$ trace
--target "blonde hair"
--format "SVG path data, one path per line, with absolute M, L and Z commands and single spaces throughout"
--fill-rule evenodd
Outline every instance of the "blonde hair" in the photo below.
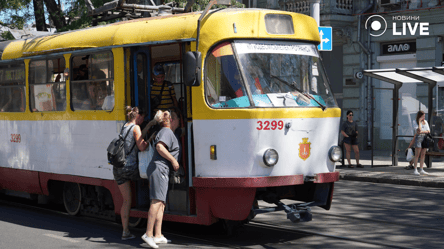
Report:
M 158 123 L 163 127 L 170 126 L 171 115 L 169 111 L 163 111 L 165 112 L 160 111 L 160 114 L 158 110 L 158 114 L 157 112 L 156 115 L 159 114 L 159 117 L 157 117 L 159 119 Z

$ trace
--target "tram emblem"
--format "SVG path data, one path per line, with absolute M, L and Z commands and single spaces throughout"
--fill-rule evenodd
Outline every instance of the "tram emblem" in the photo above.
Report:
M 310 138 L 302 138 L 302 143 L 299 143 L 299 156 L 301 159 L 305 161 L 310 155 L 310 148 L 311 142 L 308 142 L 308 139 Z

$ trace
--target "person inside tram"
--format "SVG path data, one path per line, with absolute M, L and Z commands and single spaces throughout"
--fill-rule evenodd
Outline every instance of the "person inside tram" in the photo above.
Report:
M 73 86 L 72 90 L 73 94 L 72 99 L 72 104 L 73 110 L 90 110 L 91 104 L 87 96 L 87 93 L 84 84 L 78 84 L 78 86 Z
M 8 107 L 10 102 L 12 101 L 11 96 L 11 89 L 9 88 L 0 88 L 0 112 L 4 112 L 7 111 L 7 107 Z
M 156 64 L 153 69 L 153 81 L 151 85 L 151 113 L 154 115 L 159 110 L 166 110 L 175 107 L 179 107 L 176 96 L 174 88 L 171 82 L 165 80 L 165 70 L 161 64 Z
M 359 163 L 359 152 L 357 136 L 358 136 L 357 124 L 353 120 L 353 113 L 350 109 L 347 112 L 347 119 L 343 124 L 341 128 L 341 132 L 344 137 L 344 138 L 343 142 L 346 149 L 346 157 L 348 162 L 348 166 L 349 168 L 353 168 L 354 167 L 351 163 L 350 158 L 351 148 L 353 148 L 355 155 L 357 166 L 357 167 L 362 168 L 364 167 Z
M 102 110 L 112 110 L 114 107 L 114 92 L 112 86 L 108 86 L 107 88 L 106 86 L 107 95 L 103 101 Z
M 150 184 L 149 196 L 151 201 L 148 215 L 148 219 L 146 233 L 141 237 L 151 248 L 158 248 L 157 244 L 168 243 L 168 241 L 162 233 L 162 221 L 164 212 L 168 189 L 169 176 L 170 170 L 179 171 L 179 143 L 174 133 L 174 131 L 180 126 L 180 117 L 176 112 L 162 111 L 160 113 L 160 124 L 162 127 L 155 137 L 154 143 L 155 149 L 153 157 L 147 168 L 147 174 Z
M 97 101 L 98 93 L 98 89 L 96 83 L 92 82 L 88 83 L 87 84 L 88 93 L 88 97 L 90 104 L 90 105 L 88 109 L 95 110 L 98 108 Z
M 0 112 L 24 112 L 25 110 L 25 102 L 24 91 L 22 87 L 11 87 L 13 88 L 9 88 L 5 89 L 7 93 L 7 94 L 2 95 L 4 96 L 6 95 L 8 100 L 4 103 L 0 110 Z
M 418 176 L 421 174 L 428 175 L 428 173 L 423 169 L 426 151 L 427 151 L 427 148 L 423 148 L 422 144 L 426 136 L 426 135 L 430 133 L 430 129 L 428 123 L 425 119 L 425 112 L 421 110 L 417 113 L 416 119 L 413 121 L 413 125 L 415 132 L 416 130 L 415 141 L 415 149 L 414 166 L 414 170 L 413 174 Z M 419 156 L 420 158 L 420 170 L 418 173 L 417 168 L 417 163 Z
M 114 178 L 118 186 L 123 198 L 123 203 L 120 211 L 121 213 L 121 219 L 123 230 L 121 239 L 126 240 L 135 238 L 135 236 L 129 232 L 129 216 L 130 212 L 132 195 L 131 190 L 131 181 L 137 181 L 140 177 L 138 163 L 138 152 L 143 151 L 147 148 L 148 142 L 143 139 L 141 130 L 139 125 L 143 122 L 146 113 L 139 112 L 139 108 L 127 106 L 126 108 L 128 119 L 129 121 L 125 124 L 122 132 L 122 137 L 129 133 L 124 145 L 126 151 L 130 152 L 126 158 L 126 165 L 122 168 L 113 167 L 113 172 Z M 148 124 L 152 125 L 156 122 L 153 121 Z
M 76 77 L 73 79 L 77 81 L 78 80 L 87 80 L 88 78 L 88 69 L 86 64 L 83 64 L 79 66 L 77 73 L 78 73 Z

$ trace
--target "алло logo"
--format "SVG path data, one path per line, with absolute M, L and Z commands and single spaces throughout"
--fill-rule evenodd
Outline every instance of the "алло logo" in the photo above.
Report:
M 368 29 L 368 26 L 369 20 L 371 24 L 370 25 L 371 30 L 369 31 L 371 36 L 377 37 L 383 35 L 387 29 L 387 23 L 385 19 L 382 16 L 378 15 L 373 15 L 369 17 L 365 23 L 365 29 L 369 30 Z M 381 32 L 383 25 L 384 23 L 384 28 Z
M 409 21 L 419 21 L 419 16 L 404 16 L 393 16 L 392 19 L 393 20 L 392 25 L 392 36 L 409 35 L 417 35 L 417 31 L 419 31 L 419 35 L 429 35 L 429 22 L 406 22 Z M 382 16 L 378 15 L 372 15 L 366 20 L 365 25 L 365 29 L 369 30 L 370 35 L 376 37 L 383 35 L 387 29 L 387 22 Z M 404 21 L 400 23 L 395 21 Z

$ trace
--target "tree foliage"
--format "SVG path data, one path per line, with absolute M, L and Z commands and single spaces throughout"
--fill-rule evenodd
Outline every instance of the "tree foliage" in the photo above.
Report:
M 209 4 L 210 0 L 196 0 L 194 4 L 193 3 L 191 11 L 203 11 L 208 4 Z M 179 7 L 185 7 L 187 3 L 187 0 L 167 0 L 165 1 L 166 3 L 170 2 L 174 2 L 178 3 Z M 244 5 L 235 0 L 231 0 L 231 7 L 242 8 L 244 8 Z M 215 5 L 211 8 L 213 9 L 218 8 L 227 8 L 227 6 L 223 5 Z
M 86 0 L 0 0 L 0 26 L 16 29 L 23 29 L 26 24 L 35 23 L 35 26 L 38 31 L 46 31 L 48 26 L 55 27 L 58 32 L 72 30 L 89 27 L 92 23 L 92 17 L 88 16 L 88 12 Z M 203 11 L 211 0 L 196 0 L 192 7 L 192 11 Z M 97 8 L 113 0 L 90 0 L 96 9 Z M 179 7 L 185 7 L 187 0 L 165 0 L 165 3 L 175 1 Z M 9 39 L 13 38 L 10 32 L 5 32 L 1 35 L 3 39 Z M 235 0 L 232 0 L 232 7 L 245 7 Z M 226 8 L 226 6 L 216 5 L 211 8 Z M 114 22 L 119 20 L 109 21 Z

